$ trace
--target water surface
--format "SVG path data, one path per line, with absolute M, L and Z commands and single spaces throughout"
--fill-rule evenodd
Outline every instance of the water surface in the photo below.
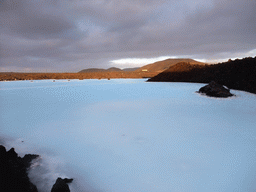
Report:
M 202 96 L 194 92 L 205 84 L 146 82 L 142 79 L 114 79 L 112 80 L 57 80 L 53 82 L 52 80 L 0 82 L 0 120 L 1 126 L 0 133 L 5 139 L 5 144 L 10 147 L 15 147 L 19 154 L 32 153 L 38 153 L 43 157 L 30 172 L 32 179 L 37 185 L 41 192 L 49 191 L 58 176 L 75 178 L 71 186 L 71 191 L 116 192 L 126 192 L 130 191 L 143 192 L 149 191 L 156 192 L 232 192 L 236 191 L 251 192 L 256 190 L 256 96 L 246 92 L 231 90 L 237 96 L 232 98 L 220 99 Z M 42 185 L 42 179 L 47 185 Z

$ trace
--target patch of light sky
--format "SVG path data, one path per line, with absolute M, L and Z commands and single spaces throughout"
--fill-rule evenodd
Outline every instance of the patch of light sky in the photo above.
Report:
M 92 22 L 91 20 L 87 19 L 82 19 L 83 20 L 79 20 L 77 23 L 78 28 L 82 31 L 85 32 L 94 33 L 96 31 L 102 31 L 105 29 L 101 27 Z
M 192 10 L 201 9 L 212 8 L 213 6 L 213 1 L 211 0 L 197 0 L 191 1 L 183 0 L 182 2 L 187 4 L 191 9 Z
M 195 0 L 193 1 L 181 0 L 179 1 L 171 1 L 167 2 L 161 6 L 157 9 L 157 21 L 161 23 L 162 24 L 166 24 L 182 22 L 183 19 L 189 14 L 201 9 L 208 9 L 213 7 L 213 3 L 212 0 Z
M 144 65 L 150 64 L 155 62 L 165 60 L 171 58 L 176 58 L 175 56 L 171 57 L 172 56 L 159 56 L 161 57 L 147 58 L 126 58 L 114 60 L 110 61 L 111 66 L 113 64 L 122 68 L 127 67 L 140 67 Z

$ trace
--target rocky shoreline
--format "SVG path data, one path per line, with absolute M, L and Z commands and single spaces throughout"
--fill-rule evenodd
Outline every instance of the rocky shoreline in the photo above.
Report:
M 152 82 L 181 82 L 202 83 L 210 83 L 212 80 L 219 84 L 224 85 L 231 89 L 246 91 L 252 93 L 256 94 L 256 80 L 255 76 L 256 70 L 256 57 L 252 58 L 252 57 L 242 59 L 230 60 L 227 62 L 211 65 L 200 66 L 198 65 L 192 65 L 188 63 L 179 63 L 173 66 L 152 78 L 147 81 Z
M 19 191 L 20 192 L 38 192 L 37 186 L 33 184 L 30 180 L 28 176 L 28 171 L 30 167 L 35 159 L 39 158 L 39 155 L 35 154 L 26 154 L 23 158 L 19 157 L 14 148 L 11 148 L 8 152 L 5 147 L 6 146 L 0 145 L 0 186 L 1 192 Z M 56 181 L 51 190 L 51 192 L 70 192 L 69 188 L 68 183 L 72 183 L 73 179 L 67 179 L 57 178 Z

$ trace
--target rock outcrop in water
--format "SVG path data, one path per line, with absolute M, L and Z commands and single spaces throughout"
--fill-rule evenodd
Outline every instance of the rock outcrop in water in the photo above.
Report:
M 234 95 L 232 94 L 231 94 L 229 89 L 225 88 L 224 86 L 217 83 L 213 81 L 212 80 L 209 84 L 201 88 L 200 88 L 198 92 L 200 93 L 204 93 L 208 96 L 217 97 L 226 97 L 224 98 L 229 97 Z
M 27 170 L 31 164 L 31 161 L 36 158 L 40 156 L 36 155 L 26 155 L 22 158 L 18 156 L 13 147 L 8 152 L 4 146 L 0 145 L 0 188 L 1 192 L 9 192 L 13 191 L 22 192 L 36 192 L 38 191 L 36 186 L 30 182 L 30 181 L 28 177 Z
M 74 179 L 70 179 L 64 178 L 66 179 L 58 178 L 57 179 L 51 190 L 51 192 L 70 192 L 70 190 L 68 184 L 69 182 L 70 184 L 73 180 Z

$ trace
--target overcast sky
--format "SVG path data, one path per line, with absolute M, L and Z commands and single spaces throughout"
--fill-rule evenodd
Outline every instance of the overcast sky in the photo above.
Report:
M 152 61 L 175 57 L 191 58 L 209 62 L 221 61 L 230 58 L 240 58 L 250 56 L 256 56 L 256 0 L 250 0 L 128 0 L 0 0 L 0 71 L 55 72 L 76 72 L 85 68 L 98 67 L 102 68 L 117 67 L 121 68 L 141 66 Z

